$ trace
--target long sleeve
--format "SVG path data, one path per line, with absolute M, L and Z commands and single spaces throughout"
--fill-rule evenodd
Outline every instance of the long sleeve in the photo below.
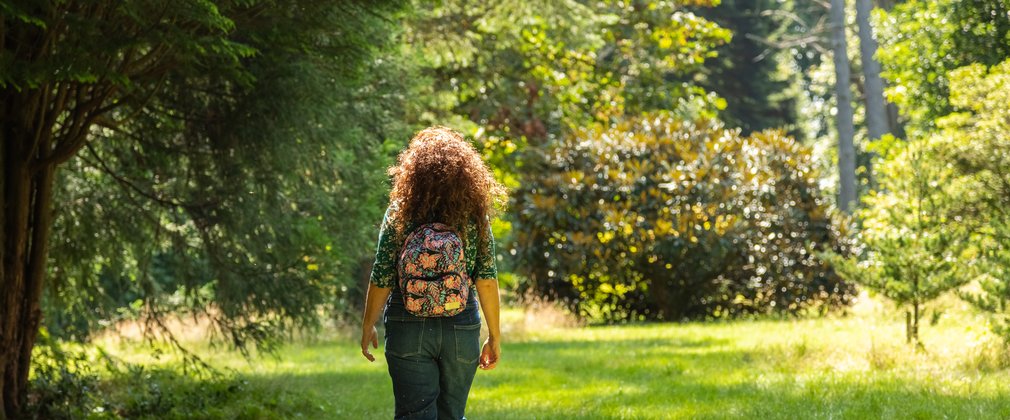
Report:
M 497 279 L 497 272 L 495 256 L 495 243 L 490 223 L 485 224 L 487 231 L 485 237 L 479 240 L 475 256 L 474 279 L 476 281 L 482 280 Z
M 386 211 L 380 228 L 375 258 L 369 281 L 377 287 L 384 288 L 389 288 L 393 287 L 397 280 L 397 271 L 396 267 L 397 259 L 397 248 L 395 242 L 395 229 L 394 225 L 390 219 L 393 211 L 392 204 Z

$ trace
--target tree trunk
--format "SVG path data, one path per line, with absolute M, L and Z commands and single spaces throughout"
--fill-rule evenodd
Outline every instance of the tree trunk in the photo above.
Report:
M 919 338 L 919 321 L 921 316 L 920 313 L 920 304 L 918 300 L 914 300 L 913 303 L 912 327 L 910 335 L 913 343 L 917 346 L 920 344 Z
M 5 90 L 0 92 L 3 102 L 0 114 L 4 125 L 0 131 L 0 162 L 2 169 L 0 203 L 2 222 L 0 226 L 0 259 L 2 263 L 0 270 L 0 377 L 0 394 L 3 402 L 0 419 L 21 417 L 26 396 L 32 349 L 35 343 L 41 318 L 40 302 L 43 285 L 51 220 L 51 205 L 54 164 L 39 164 L 52 150 L 50 129 L 41 115 L 46 114 L 48 95 L 38 90 L 19 92 Z
M 674 319 L 674 310 L 670 307 L 674 306 L 671 295 L 671 281 L 669 273 L 662 273 L 658 270 L 651 270 L 653 275 L 649 284 L 649 292 L 651 296 L 652 304 L 657 312 L 658 318 L 664 321 L 669 321 Z
M 2 311 L 0 331 L 0 384 L 3 394 L 3 413 L 0 418 L 17 418 L 19 413 L 23 396 L 22 383 L 18 378 L 20 370 L 20 351 L 24 339 L 21 326 L 21 310 L 25 298 L 26 282 L 25 273 L 28 242 L 29 203 L 31 180 L 28 164 L 31 160 L 25 159 L 27 131 L 24 126 L 27 101 L 13 100 L 5 103 L 3 137 L 4 159 L 2 163 L 4 180 L 3 201 L 0 206 L 4 209 L 2 255 L 4 269 L 2 281 Z M 21 100 L 26 95 L 8 94 L 5 99 L 16 97 Z
M 896 3 L 902 1 L 900 0 L 877 0 L 876 2 L 877 6 L 885 10 L 886 11 L 890 11 L 896 4 Z
M 917 347 L 921 346 L 919 339 L 919 329 L 920 309 L 921 303 L 919 299 L 919 276 L 916 274 L 913 278 L 913 289 L 912 287 L 913 295 L 912 302 L 913 310 L 910 336 L 914 345 Z
M 0 420 L 7 419 L 7 391 L 4 385 L 6 374 L 6 353 L 3 349 L 9 348 L 7 329 L 7 320 L 11 319 L 11 309 L 15 301 L 9 297 L 7 277 L 7 255 L 6 248 L 8 233 L 6 228 L 8 211 L 7 207 L 8 163 L 8 125 L 0 125 Z M 8 114 L 8 107 L 6 102 L 0 102 L 0 118 L 6 118 Z
M 905 311 L 905 342 L 912 344 L 912 313 L 908 311 Z
M 878 45 L 875 39 L 870 21 L 870 16 L 873 5 L 871 0 L 856 0 L 857 21 L 859 29 L 860 51 L 865 90 L 865 118 L 870 140 L 876 140 L 890 132 L 888 117 L 883 91 L 884 85 L 881 76 L 881 66 L 875 57 Z
M 888 102 L 887 104 L 888 118 L 888 125 L 890 128 L 893 135 L 900 139 L 905 139 L 906 135 L 902 121 L 900 118 L 900 112 L 896 104 Z
M 856 198 L 855 179 L 855 162 L 854 133 L 852 98 L 850 83 L 850 65 L 847 54 L 847 44 L 845 36 L 845 21 L 844 0 L 831 0 L 830 18 L 832 30 L 832 40 L 836 81 L 836 94 L 837 110 L 836 121 L 838 136 L 839 184 L 838 208 L 850 214 Z

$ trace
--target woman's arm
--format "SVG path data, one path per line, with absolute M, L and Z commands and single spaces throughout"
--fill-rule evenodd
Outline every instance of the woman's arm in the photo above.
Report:
M 485 370 L 492 370 L 500 360 L 501 349 L 500 344 L 501 339 L 500 330 L 500 303 L 495 256 L 495 248 L 494 237 L 489 219 L 485 224 L 486 234 L 480 236 L 480 241 L 478 246 L 474 278 L 480 304 L 488 327 L 489 335 L 483 346 L 478 366 Z
M 361 346 L 363 355 L 370 361 L 375 361 L 374 356 L 369 352 L 368 347 L 370 342 L 375 349 L 378 345 L 377 330 L 375 326 L 389 296 L 391 292 L 391 288 L 381 288 L 370 282 L 366 295 L 365 309 L 363 316 Z
M 489 335 L 487 341 L 484 343 L 479 361 L 479 365 L 482 369 L 489 370 L 494 369 L 500 358 L 501 351 L 500 344 L 500 304 L 498 282 L 496 278 L 482 278 L 475 282 L 481 308 L 488 327 Z
M 368 343 L 372 344 L 374 349 L 378 347 L 377 331 L 375 325 L 382 311 L 396 281 L 396 250 L 394 225 L 391 220 L 394 208 L 394 203 L 387 209 L 380 228 L 375 260 L 370 275 L 365 301 L 365 308 L 362 320 L 362 331 L 361 346 L 363 356 L 370 361 L 374 361 L 374 357 L 368 350 Z

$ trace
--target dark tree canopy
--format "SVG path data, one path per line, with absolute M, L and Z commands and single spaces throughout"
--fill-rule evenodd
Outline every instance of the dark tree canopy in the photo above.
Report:
M 723 0 L 718 6 L 710 8 L 700 8 L 697 13 L 734 33 L 731 41 L 715 49 L 718 57 L 706 61 L 699 85 L 709 91 L 714 92 L 726 101 L 726 106 L 720 117 L 728 126 L 741 128 L 744 135 L 768 129 L 784 129 L 794 136 L 801 133 L 796 126 L 798 122 L 797 102 L 799 73 L 792 63 L 795 46 L 792 51 L 774 45 L 774 40 L 784 36 L 793 20 L 789 18 L 790 6 L 776 0 Z
M 188 1 L 0 2 L 0 95 L 2 188 L 0 242 L 2 293 L 0 372 L 4 408 L 0 417 L 17 417 L 23 401 L 31 352 L 42 315 L 42 291 L 51 284 L 48 309 L 78 308 L 81 319 L 106 315 L 103 299 L 137 300 L 132 309 L 156 321 L 164 309 L 191 308 L 211 315 L 218 330 L 236 346 L 268 342 L 290 323 L 309 324 L 318 317 L 317 306 L 347 287 L 334 281 L 356 261 L 374 206 L 357 206 L 352 200 L 377 200 L 380 194 L 363 186 L 382 182 L 363 169 L 383 165 L 383 136 L 361 116 L 383 114 L 383 90 L 365 89 L 364 79 L 387 73 L 365 71 L 373 51 L 386 40 L 388 17 L 401 6 L 395 2 L 242 1 L 218 2 Z M 58 243 L 48 252 L 54 211 Z M 367 101 L 377 108 L 362 107 L 357 101 Z

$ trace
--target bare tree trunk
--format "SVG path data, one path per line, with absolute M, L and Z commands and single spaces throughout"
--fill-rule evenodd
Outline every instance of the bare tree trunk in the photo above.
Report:
M 42 163 L 52 155 L 52 124 L 55 119 L 53 110 L 56 105 L 49 103 L 53 91 L 47 86 L 36 90 L 16 91 L 12 89 L 0 90 L 0 119 L 4 124 L 0 130 L 0 164 L 2 168 L 0 203 L 2 222 L 0 226 L 0 266 L 0 368 L 0 396 L 2 400 L 1 419 L 22 417 L 27 390 L 32 350 L 36 340 L 41 318 L 40 300 L 43 288 L 51 222 L 51 206 L 55 163 Z
M 1 226 L 6 219 L 6 213 L 3 200 L 4 199 L 0 198 L 0 302 L 5 306 L 0 311 L 0 316 L 5 317 L 0 319 L 0 347 L 7 348 L 6 321 L 8 314 L 7 305 L 8 305 L 5 263 L 5 254 L 2 249 L 6 241 L 5 229 Z M 0 420 L 6 419 L 6 389 L 4 385 L 6 373 L 6 362 L 4 354 L 0 354 Z M 0 175 L 0 196 L 4 194 L 6 174 Z M 0 165 L 5 162 L 5 153 L 0 151 Z M 4 147 L 0 145 L 0 150 Z
M 8 295 L 7 268 L 7 256 L 6 247 L 8 234 L 6 225 L 8 212 L 7 208 L 8 162 L 8 126 L 0 124 L 0 306 L 0 345 L 0 349 L 4 349 L 9 348 L 7 329 L 7 320 L 11 319 L 12 301 Z M 7 391 L 4 385 L 6 374 L 6 353 L 0 350 L 0 420 L 7 419 Z M 8 114 L 8 106 L 6 102 L 0 102 L 0 118 L 6 118 Z
M 3 199 L 2 206 L 4 210 L 2 251 L 4 271 L 2 281 L 2 323 L 0 329 L 0 369 L 2 380 L 4 418 L 16 418 L 20 416 L 27 376 L 22 378 L 21 371 L 27 372 L 27 367 L 23 367 L 21 351 L 26 341 L 23 311 L 27 295 L 26 291 L 31 281 L 27 276 L 28 258 L 31 244 L 30 239 L 31 204 L 33 180 L 31 168 L 31 124 L 32 95 L 9 92 L 5 99 L 14 99 L 5 104 L 4 124 Z
M 910 335 L 912 339 L 913 344 L 920 347 L 919 332 L 920 307 L 921 305 L 919 298 L 919 276 L 915 275 L 913 278 L 913 296 L 912 301 L 913 311 L 911 329 Z
M 2 251 L 3 257 L 4 275 L 2 279 L 2 311 L 0 331 L 0 386 L 3 390 L 3 418 L 16 418 L 20 410 L 20 403 L 17 377 L 21 334 L 19 330 L 20 312 L 24 289 L 24 252 L 27 238 L 28 202 L 30 180 L 26 161 L 20 159 L 24 153 L 21 139 L 23 132 L 22 127 L 24 103 L 5 103 L 3 148 L 4 152 L 3 170 L 4 186 L 2 206 L 4 210 Z
M 855 179 L 855 162 L 854 133 L 852 98 L 850 83 L 850 65 L 847 54 L 847 44 L 845 36 L 845 21 L 844 0 L 831 0 L 830 20 L 832 29 L 832 40 L 836 81 L 836 95 L 837 109 L 836 122 L 838 134 L 838 154 L 840 183 L 839 187 L 838 208 L 850 214 L 856 198 Z
M 884 85 L 881 76 L 881 66 L 875 57 L 878 45 L 875 39 L 870 21 L 870 16 L 873 5 L 871 0 L 856 0 L 857 19 L 859 30 L 860 52 L 865 89 L 865 117 L 870 140 L 876 140 L 890 132 L 888 117 L 883 91 Z

